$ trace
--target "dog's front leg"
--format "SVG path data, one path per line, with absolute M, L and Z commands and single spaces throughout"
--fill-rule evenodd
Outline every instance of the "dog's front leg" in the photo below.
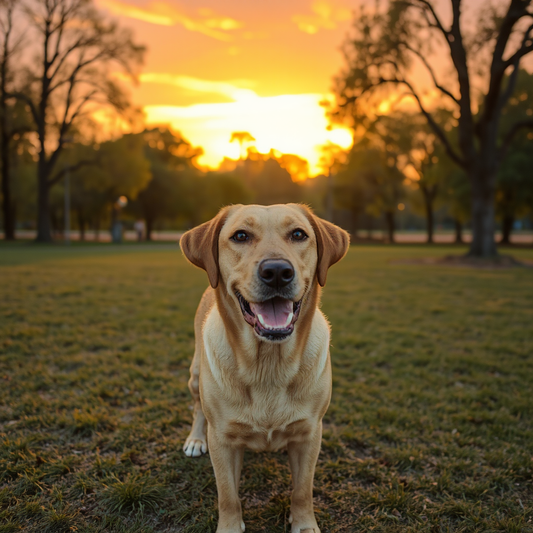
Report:
M 219 520 L 218 522 L 217 533 L 242 533 L 245 529 L 244 523 L 242 519 L 242 511 L 238 493 L 244 453 L 243 447 L 232 447 L 223 442 L 218 438 L 215 430 L 208 424 L 208 441 L 211 459 L 215 473 L 218 496 Z
M 321 533 L 315 518 L 313 507 L 313 483 L 316 464 L 320 450 L 322 431 L 322 424 L 320 421 L 315 430 L 303 441 L 292 442 L 288 444 L 287 448 L 293 483 L 293 490 L 291 498 L 291 513 L 289 521 L 292 523 L 291 533 Z

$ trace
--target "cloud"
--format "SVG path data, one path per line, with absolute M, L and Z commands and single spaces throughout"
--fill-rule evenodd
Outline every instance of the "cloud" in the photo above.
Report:
M 229 17 L 219 16 L 211 9 L 204 8 L 198 10 L 199 15 L 204 18 L 204 24 L 210 28 L 220 29 L 222 30 L 229 31 L 237 29 L 243 27 L 243 23 L 235 20 Z
M 254 83 L 248 80 L 238 80 L 226 82 L 206 80 L 188 76 L 176 75 L 161 73 L 144 73 L 139 76 L 139 80 L 143 83 L 156 83 L 173 85 L 188 90 L 205 93 L 218 94 L 229 98 L 235 101 L 239 101 L 252 100 L 258 97 L 256 93 L 248 88 Z
M 134 6 L 122 0 L 98 0 L 98 4 L 115 14 L 144 21 L 153 24 L 168 26 L 180 25 L 189 31 L 198 32 L 210 37 L 223 41 L 232 41 L 232 36 L 225 32 L 243 27 L 243 23 L 228 17 L 220 16 L 215 13 L 211 10 L 204 9 L 199 10 L 199 17 L 192 17 L 183 13 L 175 7 L 163 1 L 151 1 L 145 8 Z
M 335 7 L 322 0 L 316 0 L 312 6 L 313 15 L 295 15 L 292 19 L 298 26 L 301 31 L 310 34 L 315 34 L 321 29 L 335 29 L 338 22 L 350 20 L 352 16 L 351 10 L 341 7 Z

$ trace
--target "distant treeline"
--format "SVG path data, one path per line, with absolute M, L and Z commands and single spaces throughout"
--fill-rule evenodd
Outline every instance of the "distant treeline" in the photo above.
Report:
M 333 220 L 355 234 L 359 230 L 385 229 L 388 240 L 393 242 L 398 216 L 421 222 L 420 217 L 425 217 L 428 240 L 432 241 L 436 210 L 456 231 L 456 238 L 460 242 L 462 229 L 470 219 L 470 192 L 467 181 L 448 157 L 417 115 L 393 114 L 376 123 L 351 150 L 344 151 L 334 146 L 324 147 L 324 161 L 327 171 L 324 175 L 308 179 L 308 162 L 294 155 L 276 153 L 260 154 L 252 146 L 240 161 L 225 159 L 217 171 L 202 171 L 196 160 L 202 153 L 179 134 L 167 128 L 153 128 L 99 144 L 72 144 L 64 149 L 58 166 L 64 170 L 62 179 L 51 190 L 50 208 L 53 232 L 58 235 L 64 230 L 65 178 L 69 179 L 72 228 L 80 230 L 82 240 L 87 229 L 97 232 L 109 230 L 114 215 L 129 223 L 141 219 L 145 221 L 146 238 L 150 239 L 154 229 L 186 229 L 208 220 L 224 205 L 235 203 L 256 203 L 265 205 L 289 202 L 303 202 L 312 206 L 319 215 Z M 515 219 L 531 215 L 533 188 L 530 172 L 533 158 L 527 139 L 516 143 L 505 165 L 501 168 L 498 182 L 497 203 L 504 241 L 508 241 Z M 18 227 L 35 228 L 36 196 L 36 164 L 30 143 L 21 143 L 13 155 L 15 172 L 13 201 Z M 128 198 L 128 204 L 119 214 L 114 210 L 119 196 Z

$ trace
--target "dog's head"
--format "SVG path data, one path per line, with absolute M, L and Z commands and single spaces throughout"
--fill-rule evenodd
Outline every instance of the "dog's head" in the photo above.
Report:
M 211 285 L 214 289 L 222 282 L 236 306 L 240 307 L 244 319 L 261 339 L 277 342 L 287 339 L 293 332 L 304 298 L 316 280 L 321 286 L 325 285 L 328 268 L 341 259 L 347 251 L 350 237 L 344 230 L 315 216 L 308 207 L 297 204 L 267 206 L 249 205 L 236 205 L 223 208 L 215 218 L 185 233 L 179 241 L 184 254 L 191 263 L 206 270 Z

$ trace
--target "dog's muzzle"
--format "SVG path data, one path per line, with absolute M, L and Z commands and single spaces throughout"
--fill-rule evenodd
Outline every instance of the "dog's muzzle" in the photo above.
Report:
M 295 302 L 289 299 L 278 296 L 268 299 L 262 302 L 254 303 L 249 302 L 236 290 L 237 299 L 238 298 L 245 321 L 252 326 L 257 334 L 262 337 L 272 341 L 280 341 L 285 339 L 293 333 L 294 329 L 294 325 L 298 318 L 301 306 L 302 300 Z

